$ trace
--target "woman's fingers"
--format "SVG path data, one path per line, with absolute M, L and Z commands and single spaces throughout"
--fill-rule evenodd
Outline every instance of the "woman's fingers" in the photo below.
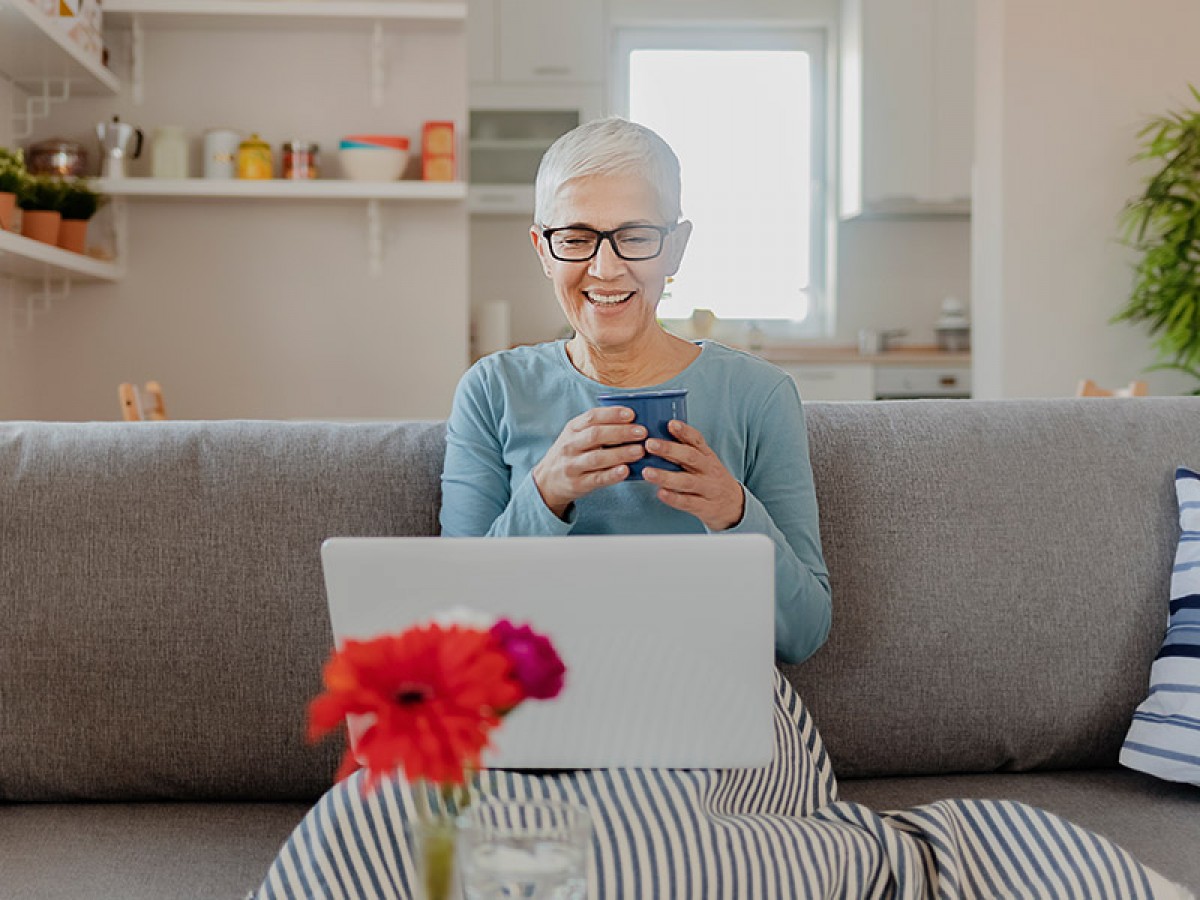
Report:
M 744 495 L 741 485 L 728 471 L 697 429 L 678 420 L 671 420 L 668 428 L 677 441 L 650 440 L 646 442 L 647 452 L 681 466 L 684 471 L 673 471 L 649 466 L 644 469 L 644 478 L 659 487 L 658 496 L 661 501 L 671 507 L 694 515 L 714 530 L 724 530 L 740 521 L 744 511 Z

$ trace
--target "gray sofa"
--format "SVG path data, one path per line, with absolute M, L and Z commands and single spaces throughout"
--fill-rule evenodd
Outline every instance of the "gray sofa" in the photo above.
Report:
M 293 826 L 330 782 L 338 748 L 304 744 L 302 726 L 330 641 L 317 547 L 327 535 L 436 534 L 442 424 L 177 423 L 0 425 L 0 895 L 4 898 L 240 898 L 255 886 Z M 1017 798 L 1046 807 L 1111 837 L 1173 880 L 1200 889 L 1200 788 L 1167 784 L 1116 767 L 1118 748 L 1165 628 L 1168 581 L 1177 533 L 1171 472 L 1176 464 L 1200 465 L 1200 400 L 925 401 L 808 405 L 808 421 L 825 550 L 834 591 L 834 626 L 829 642 L 810 662 L 785 670 L 810 706 L 840 778 L 841 796 L 892 809 L 950 796 Z

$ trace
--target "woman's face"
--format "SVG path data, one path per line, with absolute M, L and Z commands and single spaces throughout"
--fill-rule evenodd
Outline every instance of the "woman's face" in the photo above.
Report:
M 656 309 L 668 277 L 677 271 L 692 225 L 683 221 L 666 237 L 660 255 L 649 260 L 629 261 L 617 255 L 610 240 L 602 240 L 593 259 L 571 263 L 554 258 L 538 226 L 530 234 L 547 276 L 552 280 L 558 301 L 571 325 L 589 343 L 604 348 L 619 348 L 633 343 L 651 330 L 657 331 Z M 602 232 L 630 225 L 672 225 L 661 217 L 656 190 L 645 179 L 633 174 L 615 173 L 571 179 L 558 190 L 553 207 L 553 220 L 544 224 L 548 228 L 582 226 Z

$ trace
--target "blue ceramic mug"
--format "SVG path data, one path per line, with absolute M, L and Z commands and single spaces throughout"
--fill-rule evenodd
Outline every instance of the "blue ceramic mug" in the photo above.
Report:
M 634 422 L 647 428 L 647 437 L 671 441 L 675 440 L 668 430 L 668 423 L 673 419 L 687 422 L 685 389 L 605 394 L 596 397 L 600 405 L 631 408 L 635 414 Z M 643 469 L 648 466 L 674 471 L 681 471 L 681 467 L 660 457 L 648 454 L 640 459 L 629 464 L 630 473 L 626 480 L 643 480 Z

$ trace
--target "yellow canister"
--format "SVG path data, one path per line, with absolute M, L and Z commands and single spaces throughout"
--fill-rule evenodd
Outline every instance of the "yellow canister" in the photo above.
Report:
M 272 156 L 270 144 L 260 139 L 257 134 L 253 134 L 239 144 L 237 156 L 237 177 L 241 179 L 271 179 L 273 175 L 273 169 Z

